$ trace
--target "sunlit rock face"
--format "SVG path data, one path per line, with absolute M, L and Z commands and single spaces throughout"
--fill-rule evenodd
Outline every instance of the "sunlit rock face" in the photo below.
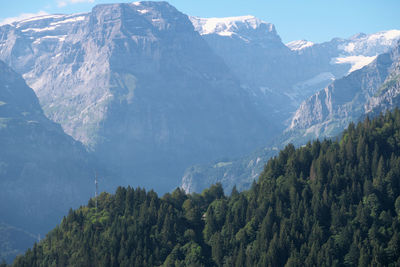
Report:
M 256 108 L 247 91 L 242 88 L 236 76 L 195 30 L 189 18 L 165 2 L 140 2 L 127 4 L 98 5 L 89 13 L 84 14 L 47 16 L 35 18 L 0 27 L 0 57 L 20 72 L 35 91 L 46 114 L 52 120 L 61 124 L 65 132 L 85 144 L 88 149 L 96 154 L 101 161 L 124 178 L 120 183 L 146 186 L 166 191 L 178 186 L 180 177 L 185 167 L 214 158 L 242 153 L 263 144 L 277 129 L 267 116 Z
M 396 45 L 390 52 L 379 55 L 373 62 L 359 70 L 353 72 L 341 79 L 337 80 L 327 87 L 303 102 L 292 118 L 288 132 L 293 131 L 297 134 L 296 138 L 301 137 L 301 132 L 304 138 L 313 138 L 332 137 L 338 134 L 351 121 L 356 121 L 372 110 L 376 107 L 382 105 L 382 109 L 389 109 L 394 107 L 392 100 L 397 96 L 399 65 L 400 60 L 399 53 L 399 45 Z

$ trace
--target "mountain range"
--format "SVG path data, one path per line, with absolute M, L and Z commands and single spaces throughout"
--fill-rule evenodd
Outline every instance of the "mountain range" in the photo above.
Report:
M 292 114 L 301 102 L 331 82 L 369 63 L 380 53 L 387 51 L 400 36 L 400 31 L 394 30 L 369 35 L 359 34 L 347 39 L 336 38 L 321 44 L 300 41 L 283 44 L 273 25 L 251 16 L 224 18 L 206 18 L 188 17 L 165 2 L 137 2 L 129 4 L 98 5 L 89 13 L 66 15 L 47 15 L 19 21 L 0 27 L 0 58 L 24 77 L 28 85 L 34 90 L 47 117 L 60 124 L 65 132 L 84 145 L 88 151 L 113 173 L 117 183 L 152 187 L 161 192 L 169 191 L 179 184 L 179 178 L 188 166 L 228 157 L 238 157 L 262 147 L 286 128 Z
M 94 194 L 94 176 L 98 173 L 102 190 L 111 191 L 118 185 L 142 186 L 163 193 L 181 185 L 187 192 L 198 192 L 219 181 L 229 191 L 235 184 L 239 190 L 247 189 L 259 175 L 267 161 L 289 142 L 301 145 L 311 138 L 332 137 L 340 133 L 351 120 L 396 107 L 399 101 L 399 29 L 370 34 L 357 34 L 347 39 L 337 38 L 319 45 L 302 39 L 284 45 L 274 25 L 252 16 L 217 18 L 201 18 L 185 15 L 166 2 L 135 2 L 133 3 L 96 5 L 90 13 L 43 15 L 0 26 L 0 137 L 3 148 L 0 154 L 0 183 L 5 193 L 0 196 L 1 205 L 0 238 L 7 240 L 0 256 L 8 259 L 22 250 L 21 246 L 9 238 L 11 232 L 21 234 L 28 247 L 38 233 L 45 233 L 58 222 L 70 207 L 77 207 Z
M 66 133 L 84 144 L 89 151 L 96 155 L 100 162 L 116 173 L 120 183 L 152 187 L 163 192 L 170 190 L 179 184 L 179 178 L 185 168 L 193 164 L 228 155 L 239 155 L 244 151 L 250 151 L 263 144 L 265 139 L 277 133 L 273 121 L 255 107 L 247 91 L 241 87 L 238 79 L 222 59 L 218 57 L 193 27 L 188 17 L 165 2 L 142 2 L 129 4 L 97 5 L 90 13 L 71 15 L 52 15 L 34 18 L 0 27 L 0 58 L 21 74 L 36 93 L 46 115 L 55 122 L 60 123 Z
M 373 61 L 377 55 L 386 52 L 395 45 L 400 36 L 400 30 L 393 30 L 380 32 L 373 34 L 357 34 L 347 39 L 335 38 L 328 42 L 316 44 L 302 40 L 283 44 L 273 24 L 263 21 L 252 16 L 220 18 L 202 18 L 190 17 L 195 28 L 208 43 L 217 55 L 221 56 L 241 81 L 241 86 L 249 91 L 251 95 L 255 96 L 256 101 L 261 101 L 260 105 L 265 108 L 264 112 L 274 112 L 269 116 L 276 116 L 280 119 L 288 119 L 297 108 L 302 101 L 331 83 L 335 79 L 341 78 L 353 71 L 359 69 Z
M 391 51 L 373 57 L 373 61 L 361 69 L 352 71 L 344 77 L 336 80 L 322 90 L 316 93 L 303 102 L 292 116 L 289 127 L 279 136 L 272 140 L 268 146 L 253 152 L 244 157 L 234 159 L 215 161 L 209 164 L 198 165 L 188 168 L 182 178 L 182 188 L 189 192 L 200 191 L 213 183 L 221 182 L 228 191 L 235 185 L 240 189 L 245 189 L 256 179 L 270 157 L 276 155 L 278 149 L 289 143 L 293 143 L 297 145 L 303 145 L 308 141 L 320 138 L 335 138 L 351 121 L 357 121 L 367 115 L 373 116 L 380 112 L 392 109 L 397 106 L 399 96 L 399 68 L 400 58 L 399 53 L 400 43 L 395 43 Z M 308 46 L 302 49 L 308 49 L 313 46 Z M 371 46 L 363 45 L 371 50 Z M 363 38 L 367 40 L 375 38 Z

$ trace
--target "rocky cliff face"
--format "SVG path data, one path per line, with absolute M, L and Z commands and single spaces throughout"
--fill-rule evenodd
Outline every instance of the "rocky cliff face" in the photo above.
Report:
M 190 17 L 195 28 L 202 36 L 219 56 L 221 56 L 231 68 L 242 83 L 243 87 L 250 88 L 259 87 L 257 91 L 262 91 L 263 85 L 267 94 L 269 90 L 276 89 L 277 85 L 282 85 L 282 81 L 285 76 L 283 69 L 285 65 L 290 68 L 289 60 L 293 54 L 282 42 L 273 24 L 261 20 L 252 16 L 246 16 L 242 17 L 214 18 L 202 18 Z M 286 71 L 286 76 L 289 77 L 290 73 Z
M 391 57 L 399 59 L 393 63 L 390 73 L 383 84 L 380 87 L 378 91 L 374 96 L 369 99 L 368 103 L 364 107 L 367 113 L 376 114 L 380 112 L 384 112 L 400 106 L 400 42 L 397 47 L 391 51 Z
M 97 167 L 81 144 L 65 134 L 60 126 L 46 118 L 32 89 L 28 87 L 22 77 L 0 61 L 0 141 L 1 145 L 0 156 L 0 186 L 2 190 L 0 197 L 0 240 L 4 243 L 0 247 L 0 255 L 9 258 L 22 251 L 32 244 L 34 239 L 27 233 L 34 233 L 35 237 L 39 233 L 43 235 L 57 224 L 69 209 L 85 203 L 93 194 L 93 171 Z M 16 231 L 21 234 L 21 239 L 9 239 L 9 230 Z
M 249 92 L 255 105 L 263 112 L 269 112 L 271 117 L 278 122 L 287 119 L 289 112 L 295 108 L 294 103 L 290 99 L 287 93 L 290 89 L 298 80 L 296 76 L 298 72 L 292 70 L 296 69 L 296 54 L 283 44 L 273 24 L 261 20 L 252 16 L 244 16 L 242 17 L 214 18 L 203 18 L 191 17 L 191 20 L 196 30 L 200 33 L 217 55 L 221 56 L 238 78 L 243 89 Z
M 336 136 L 351 121 L 356 121 L 368 111 L 366 107 L 369 103 L 378 101 L 372 99 L 387 79 L 393 79 L 396 75 L 395 69 L 399 62 L 398 47 L 395 47 L 392 52 L 383 54 L 379 56 L 369 65 L 359 70 L 353 72 L 347 76 L 334 82 L 323 90 L 312 96 L 307 101 L 303 102 L 292 118 L 291 124 L 288 130 L 293 132 L 293 138 L 289 138 L 290 142 L 300 137 L 308 139 Z M 386 99 L 391 98 L 387 96 Z
M 127 179 L 120 183 L 154 187 L 160 191 L 169 190 L 178 185 L 179 177 L 187 166 L 214 158 L 238 154 L 251 150 L 264 143 L 266 138 L 276 132 L 276 128 L 268 119 L 268 114 L 261 113 L 254 105 L 247 91 L 240 87 L 240 83 L 223 60 L 214 53 L 193 27 L 188 17 L 165 2 L 137 2 L 130 4 L 97 5 L 89 14 L 46 16 L 15 23 L 11 25 L 0 27 L 0 57 L 22 73 L 37 94 L 45 112 L 51 119 L 61 124 L 65 132 L 82 142 L 97 155 L 101 161 Z

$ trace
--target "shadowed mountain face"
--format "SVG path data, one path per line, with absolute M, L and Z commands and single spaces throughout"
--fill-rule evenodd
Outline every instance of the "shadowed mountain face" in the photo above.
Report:
M 0 258 L 8 262 L 12 262 L 17 254 L 21 254 L 25 252 L 27 248 L 32 247 L 33 244 L 38 241 L 39 235 L 35 235 L 26 231 L 13 226 L 2 223 L 0 223 Z
M 177 186 L 184 169 L 191 164 L 229 155 L 238 155 L 262 145 L 269 136 L 276 132 L 276 127 L 267 119 L 268 115 L 261 112 L 255 107 L 247 91 L 242 89 L 237 78 L 194 29 L 188 17 L 165 2 L 142 2 L 129 4 L 98 5 L 88 14 L 48 16 L 20 22 L 0 28 L 0 40 L 5 43 L 0 50 L 0 56 L 23 74 L 38 96 L 45 112 L 48 117 L 61 124 L 65 132 L 82 142 L 97 155 L 101 162 L 126 179 L 120 183 L 154 187 L 158 190 L 165 191 Z
M 32 89 L 28 87 L 22 77 L 0 61 L 0 141 L 1 145 L 0 156 L 0 186 L 2 190 L 0 197 L 0 222 L 1 256 L 8 259 L 20 253 L 33 243 L 32 232 L 35 236 L 39 233 L 43 235 L 58 223 L 69 208 L 78 206 L 86 202 L 92 194 L 94 186 L 92 185 L 93 171 L 96 167 L 88 156 L 86 151 L 82 145 L 63 132 L 61 127 L 46 118 Z

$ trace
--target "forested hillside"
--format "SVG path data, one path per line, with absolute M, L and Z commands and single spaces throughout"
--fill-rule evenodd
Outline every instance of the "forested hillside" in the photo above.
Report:
M 87 205 L 69 213 L 62 223 L 24 255 L 17 258 L 12 266 L 234 266 L 400 266 L 400 110 L 372 119 L 367 119 L 357 125 L 351 124 L 338 141 L 317 141 L 296 149 L 290 144 L 267 164 L 258 182 L 254 182 L 249 191 L 239 192 L 234 188 L 229 196 L 225 196 L 220 185 L 212 186 L 201 194 L 188 195 L 179 189 L 160 198 L 153 191 L 147 192 L 142 189 L 118 188 L 114 195 L 102 193 L 97 200 L 91 199 Z

